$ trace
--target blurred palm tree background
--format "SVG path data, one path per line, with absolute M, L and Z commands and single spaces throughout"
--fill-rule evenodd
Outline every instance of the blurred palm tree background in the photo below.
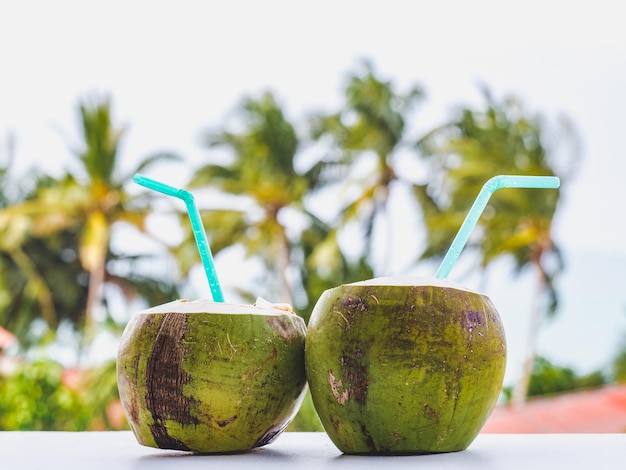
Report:
M 206 132 L 207 160 L 193 170 L 186 189 L 220 193 L 220 208 L 200 209 L 215 258 L 236 246 L 262 267 L 252 290 L 242 285 L 224 286 L 246 303 L 258 296 L 291 303 L 306 321 L 323 290 L 340 284 L 393 273 L 392 259 L 404 250 L 390 241 L 403 222 L 393 218 L 391 208 L 419 213 L 421 225 L 411 229 L 425 234 L 425 247 L 413 260 L 402 256 L 407 274 L 418 263 L 441 260 L 483 183 L 497 174 L 558 175 L 566 189 L 577 162 L 575 149 L 576 133 L 566 131 L 555 138 L 540 118 L 528 112 L 516 98 L 496 99 L 485 86 L 483 108 L 459 107 L 457 115 L 448 122 L 415 136 L 415 119 L 426 96 L 418 83 L 403 92 L 378 74 L 372 65 L 363 61 L 347 78 L 340 108 L 291 121 L 276 95 L 268 92 L 244 99 L 236 109 L 235 120 Z M 147 156 L 131 172 L 121 173 L 121 148 L 125 130 L 115 122 L 111 97 L 94 96 L 78 102 L 77 113 L 81 142 L 69 145 L 69 169 L 58 178 L 32 171 L 27 176 L 12 175 L 10 138 L 0 153 L 0 326 L 17 336 L 17 345 L 0 352 L 0 429 L 118 429 L 127 427 L 118 407 L 114 360 L 94 357 L 94 343 L 104 335 L 117 340 L 132 312 L 178 298 L 190 284 L 190 273 L 200 262 L 192 232 L 184 212 L 171 208 L 184 232 L 182 244 L 169 245 L 147 229 L 158 194 L 130 189 L 134 172 L 147 173 L 167 161 L 190 167 L 183 157 L 168 153 Z M 497 258 L 509 257 L 517 273 L 532 269 L 537 279 L 536 303 L 528 306 L 532 325 L 525 371 L 512 394 L 514 402 L 524 401 L 535 362 L 533 340 L 543 317 L 558 312 L 558 293 L 554 284 L 564 265 L 558 242 L 552 238 L 552 222 L 559 203 L 559 191 L 504 191 L 492 199 L 466 249 L 476 261 L 471 269 L 484 270 Z M 150 254 L 119 250 L 130 230 L 161 248 Z M 309 398 L 289 429 L 296 430 L 321 430 Z M 625 379 L 622 353 L 618 376 L 596 375 L 593 384 Z M 402 169 L 407 159 L 424 170 L 412 176 Z M 60 350 L 72 352 L 63 364 L 52 357 Z M 550 363 L 540 357 L 543 375 Z

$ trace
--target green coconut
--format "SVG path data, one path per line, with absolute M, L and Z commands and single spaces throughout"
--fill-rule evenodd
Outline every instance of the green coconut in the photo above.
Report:
M 499 314 L 488 297 L 446 281 L 414 277 L 394 278 L 377 279 L 344 285 L 325 291 L 315 306 L 308 325 L 305 361 L 311 396 L 322 423 L 330 438 L 341 451 L 352 454 L 406 454 L 463 451 L 475 438 L 493 409 L 499 396 L 505 371 L 506 355 L 505 335 Z
M 126 327 L 119 346 L 117 360 L 117 375 L 120 397 L 132 430 L 140 444 L 152 447 L 211 453 L 249 450 L 270 443 L 283 431 L 298 411 L 306 386 L 304 367 L 304 346 L 306 329 L 303 319 L 281 308 L 226 304 L 207 301 L 176 301 L 135 314 Z

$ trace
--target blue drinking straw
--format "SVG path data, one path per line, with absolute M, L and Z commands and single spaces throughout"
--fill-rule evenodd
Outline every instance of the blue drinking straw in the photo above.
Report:
M 186 206 L 188 214 L 198 249 L 209 284 L 214 302 L 224 302 L 224 298 L 216 272 L 211 252 L 196 204 L 193 195 L 189 192 L 185 190 L 176 188 L 136 173 L 133 177 L 133 181 L 148 188 L 183 200 Z
M 503 188 L 529 188 L 552 189 L 559 188 L 560 184 L 560 178 L 552 176 L 530 176 L 508 175 L 500 175 L 492 178 L 485 183 L 478 195 L 459 230 L 440 266 L 435 277 L 438 279 L 446 279 L 464 247 L 472 231 L 485 208 L 490 197 L 497 190 Z

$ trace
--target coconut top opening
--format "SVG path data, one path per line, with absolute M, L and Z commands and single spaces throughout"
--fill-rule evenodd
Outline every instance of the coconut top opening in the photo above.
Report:
M 346 285 L 353 286 L 432 286 L 456 289 L 474 293 L 472 290 L 460 285 L 446 279 L 438 279 L 433 277 L 415 276 L 389 276 L 387 277 L 380 277 L 352 283 Z
M 160 313 L 184 313 L 188 314 L 197 313 L 236 314 L 282 315 L 286 313 L 290 313 L 295 315 L 292 308 L 289 304 L 281 303 L 273 303 L 261 298 L 257 298 L 255 304 L 234 304 L 218 302 L 208 299 L 189 300 L 181 299 L 150 308 L 143 311 L 141 313 L 151 314 Z

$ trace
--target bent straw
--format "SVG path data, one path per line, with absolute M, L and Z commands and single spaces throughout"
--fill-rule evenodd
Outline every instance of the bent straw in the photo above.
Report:
M 554 189 L 560 187 L 560 178 L 552 176 L 529 176 L 507 175 L 500 175 L 492 178 L 485 183 L 478 195 L 459 230 L 440 266 L 435 277 L 438 279 L 446 279 L 464 247 L 472 231 L 486 206 L 489 199 L 496 190 L 503 188 L 529 188 Z
M 188 191 L 170 186 L 139 174 L 133 175 L 133 181 L 148 188 L 183 200 L 186 206 L 188 214 L 198 249 L 209 284 L 214 302 L 225 302 L 215 268 L 212 255 L 195 201 L 193 195 Z

